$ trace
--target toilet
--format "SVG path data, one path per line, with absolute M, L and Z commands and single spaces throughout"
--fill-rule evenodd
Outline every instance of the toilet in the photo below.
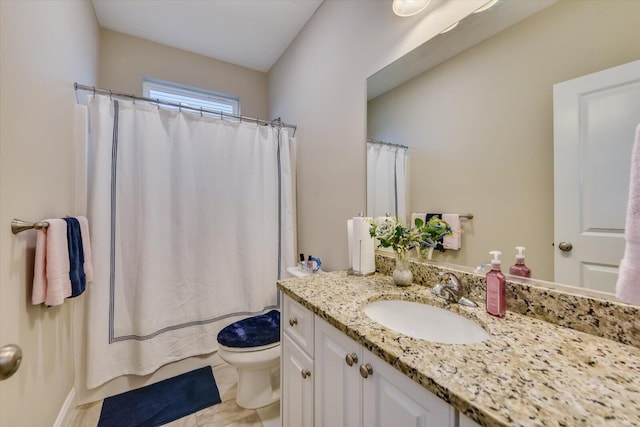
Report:
M 241 408 L 253 409 L 265 406 L 279 400 L 279 389 L 274 391 L 271 380 L 271 374 L 274 368 L 279 365 L 281 351 L 280 342 L 280 313 L 277 309 L 270 312 L 241 320 L 225 327 L 217 336 L 219 356 L 227 363 L 237 368 L 239 376 L 236 402 Z

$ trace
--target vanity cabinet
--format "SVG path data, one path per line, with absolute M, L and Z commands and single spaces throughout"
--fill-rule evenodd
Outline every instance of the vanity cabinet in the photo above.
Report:
M 360 345 L 344 334 L 340 333 L 337 329 L 316 316 L 315 325 L 315 359 L 317 368 L 314 386 L 316 400 L 314 417 L 316 426 L 347 427 L 353 427 L 362 426 L 361 416 L 362 410 L 362 378 L 359 371 L 359 367 L 362 361 L 362 349 Z
M 314 315 L 310 311 L 288 297 L 284 296 L 283 301 L 283 310 L 281 318 L 281 398 L 280 411 L 283 426 L 298 427 L 314 427 L 314 362 L 313 358 L 314 350 Z
M 281 418 L 284 426 L 290 426 L 311 427 L 314 425 L 313 414 L 314 397 L 313 380 L 314 364 L 312 359 L 285 333 L 282 342 L 281 371 Z
M 417 384 L 352 339 L 293 300 L 283 294 L 281 384 L 282 389 L 281 414 L 283 427 L 400 427 L 404 426 L 435 427 L 457 427 L 457 414 L 454 408 Z
M 315 399 L 315 426 L 352 427 L 354 426 L 371 427 L 405 426 L 436 427 L 456 427 L 456 412 L 453 407 L 418 385 L 375 355 L 332 326 L 316 316 L 315 321 L 315 356 L 316 376 L 314 381 Z

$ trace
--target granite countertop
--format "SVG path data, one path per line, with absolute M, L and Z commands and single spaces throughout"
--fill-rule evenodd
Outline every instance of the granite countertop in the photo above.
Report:
M 483 302 L 476 309 L 453 304 L 448 306 L 430 293 L 430 288 L 418 285 L 401 288 L 394 285 L 391 277 L 379 274 L 368 277 L 348 276 L 345 271 L 279 281 L 278 286 L 284 293 L 339 329 L 431 392 L 439 396 L 469 417 L 484 426 L 640 426 L 640 349 L 509 311 L 504 319 L 493 318 L 485 312 Z M 368 318 L 360 309 L 370 301 L 396 299 L 422 302 L 448 309 L 476 321 L 490 334 L 490 338 L 482 343 L 464 345 L 435 343 L 412 338 L 384 327 Z

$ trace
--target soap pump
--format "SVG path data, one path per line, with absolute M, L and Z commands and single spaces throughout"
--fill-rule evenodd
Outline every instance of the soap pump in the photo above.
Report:
M 518 253 L 516 255 L 516 263 L 510 268 L 509 273 L 512 275 L 523 277 L 527 277 L 527 278 L 531 277 L 531 269 L 525 265 L 525 258 L 524 253 L 525 247 L 519 246 L 515 248 Z
M 501 270 L 501 262 L 499 258 L 502 252 L 493 250 L 489 252 L 493 258 L 491 262 L 491 269 L 486 276 L 486 311 L 490 314 L 497 317 L 504 317 L 506 313 L 506 286 L 505 277 Z

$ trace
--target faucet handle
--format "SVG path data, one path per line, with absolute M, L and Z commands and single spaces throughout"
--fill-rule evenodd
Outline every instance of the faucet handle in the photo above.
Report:
M 439 271 L 439 276 L 448 276 L 449 280 L 449 281 L 454 287 L 458 288 L 462 288 L 462 283 L 460 279 L 455 272 L 447 272 L 441 271 L 440 273 Z

